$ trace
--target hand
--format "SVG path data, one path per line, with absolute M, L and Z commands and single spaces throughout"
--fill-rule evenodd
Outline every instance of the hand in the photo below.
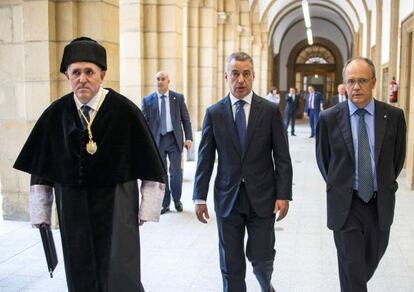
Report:
M 190 140 L 185 140 L 184 142 L 184 146 L 188 151 L 190 149 L 192 145 L 192 141 Z
M 195 204 L 195 212 L 199 221 L 203 223 L 208 223 L 207 219 L 211 218 L 209 216 L 207 204 Z
M 279 214 L 276 220 L 276 221 L 280 221 L 287 215 L 289 207 L 289 201 L 287 200 L 276 200 L 274 209 L 273 213 L 276 214 L 279 212 Z

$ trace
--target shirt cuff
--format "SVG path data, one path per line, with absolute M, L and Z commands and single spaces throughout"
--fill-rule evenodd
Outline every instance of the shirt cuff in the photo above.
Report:
M 40 224 L 45 223 L 51 226 L 51 218 L 53 199 L 53 190 L 52 186 L 46 185 L 30 185 L 29 202 L 29 207 L 30 221 L 32 225 Z
M 146 221 L 158 222 L 160 217 L 160 211 L 165 192 L 165 184 L 153 181 L 143 180 L 141 184 L 141 203 L 139 213 L 139 219 Z

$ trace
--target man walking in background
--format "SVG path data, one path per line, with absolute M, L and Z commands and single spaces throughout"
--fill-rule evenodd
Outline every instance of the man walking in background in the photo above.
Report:
M 161 71 L 156 74 L 157 91 L 143 98 L 142 105 L 142 111 L 148 123 L 160 152 L 164 165 L 167 166 L 167 156 L 169 161 L 169 180 L 167 174 L 165 194 L 161 210 L 161 215 L 171 210 L 170 209 L 171 196 L 173 198 L 175 209 L 179 212 L 183 212 L 183 206 L 181 201 L 183 177 L 181 163 L 182 157 L 182 153 L 184 146 L 188 151 L 191 147 L 193 138 L 190 119 L 183 95 L 175 92 L 169 89 L 170 78 L 167 72 Z M 183 133 L 184 128 L 185 140 Z
M 292 136 L 296 136 L 295 131 L 295 127 L 296 115 L 299 107 L 300 95 L 296 93 L 296 88 L 292 87 L 290 87 L 289 91 L 290 92 L 285 95 L 285 108 L 284 112 L 285 116 L 285 128 L 287 132 L 288 130 L 289 124 L 291 124 L 291 134 Z
M 345 85 L 343 84 L 339 84 L 337 88 L 338 92 L 338 94 L 333 97 L 331 105 L 333 106 L 339 103 L 347 100 L 346 89 Z
M 315 91 L 315 89 L 313 85 L 309 85 L 308 88 L 308 93 L 306 96 L 305 109 L 305 113 L 308 115 L 310 128 L 311 128 L 311 134 L 309 138 L 313 138 L 315 136 L 316 128 L 318 122 L 319 116 L 320 111 L 323 109 L 323 104 L 324 100 L 322 94 L 319 92 Z

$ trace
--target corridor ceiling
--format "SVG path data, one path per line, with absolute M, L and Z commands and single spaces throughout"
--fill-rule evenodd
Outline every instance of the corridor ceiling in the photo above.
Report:
M 374 35 L 370 34 L 371 42 L 367 42 L 367 15 L 371 11 L 371 25 L 375 27 L 376 14 L 375 0 L 308 0 L 311 20 L 312 30 L 314 38 L 324 38 L 336 44 L 340 48 L 344 60 L 350 56 L 352 49 L 353 40 L 355 33 L 362 31 L 362 51 L 364 55 L 367 51 L 366 47 L 368 43 L 375 44 L 375 30 L 372 30 Z M 249 0 L 250 10 L 254 10 L 258 12 L 260 22 L 267 24 L 268 35 L 273 54 L 276 55 L 280 53 L 285 45 L 290 48 L 306 38 L 305 24 L 304 24 L 301 0 Z

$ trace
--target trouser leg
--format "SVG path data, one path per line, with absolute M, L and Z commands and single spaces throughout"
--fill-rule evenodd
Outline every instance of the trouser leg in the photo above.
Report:
M 314 136 L 315 132 L 314 134 L 314 110 L 310 110 L 309 113 L 309 122 L 311 130 L 311 136 Z
M 244 238 L 245 228 L 244 219 L 238 214 L 230 214 L 227 218 L 217 217 L 217 223 L 219 235 L 219 247 L 220 265 L 223 283 L 223 292 L 246 292 L 245 275 L 246 266 L 245 262 L 244 245 Z
M 291 127 L 291 134 L 294 134 L 295 132 L 295 118 L 296 120 L 295 114 L 292 114 Z
M 363 292 L 367 291 L 367 283 L 374 273 L 382 256 L 385 252 L 388 243 L 389 235 L 389 230 L 383 231 L 379 230 L 378 220 L 376 199 L 372 199 L 368 204 L 354 196 L 349 216 L 344 226 L 341 230 L 334 232 L 334 238 L 337 250 L 339 273 L 341 288 L 341 292 Z
M 167 163 L 167 159 L 169 143 L 168 133 L 167 135 L 161 136 L 160 139 L 159 150 L 163 164 L 167 168 L 168 164 Z M 171 200 L 170 193 L 171 195 L 170 186 L 170 182 L 168 172 L 165 176 L 165 183 L 166 181 L 165 187 L 165 191 L 163 200 L 162 205 L 163 208 L 169 207 Z
M 170 163 L 169 171 L 170 173 L 170 183 L 171 195 L 175 203 L 181 200 L 182 190 L 182 184 L 183 176 L 182 178 L 181 157 L 181 153 L 179 150 L 178 146 L 174 145 L 171 145 L 171 149 L 168 154 Z
M 259 217 L 251 210 L 247 225 L 248 237 L 246 251 L 247 257 L 252 264 L 253 271 L 260 285 L 262 292 L 267 292 L 271 291 L 271 279 L 273 271 L 273 267 L 275 252 L 274 248 L 275 240 L 274 226 L 275 218 L 274 213 L 267 217 Z

